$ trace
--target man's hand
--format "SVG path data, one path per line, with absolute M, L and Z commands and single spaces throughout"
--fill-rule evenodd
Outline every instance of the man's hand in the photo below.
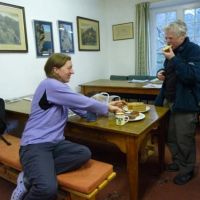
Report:
M 165 71 L 164 70 L 160 70 L 157 74 L 157 78 L 162 81 L 166 80 L 165 79 Z
M 170 45 L 167 51 L 163 50 L 163 53 L 167 60 L 168 59 L 169 60 L 175 56 L 174 52 L 173 51 L 171 46 Z

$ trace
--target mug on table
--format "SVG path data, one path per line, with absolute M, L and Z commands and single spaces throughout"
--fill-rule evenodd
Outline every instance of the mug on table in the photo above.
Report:
M 126 124 L 129 120 L 129 117 L 122 112 L 118 112 L 120 113 L 116 113 L 115 117 L 116 121 L 116 125 L 122 125 Z

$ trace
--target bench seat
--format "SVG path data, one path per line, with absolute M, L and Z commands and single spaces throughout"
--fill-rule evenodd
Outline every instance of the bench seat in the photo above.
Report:
M 90 159 L 87 163 L 77 170 L 61 174 L 57 176 L 59 187 L 59 192 L 58 199 L 73 200 L 81 200 L 88 199 L 95 200 L 96 194 L 108 184 L 117 174 L 113 171 L 113 166 L 110 164 Z M 14 136 L 7 134 L 3 135 L 12 145 L 7 145 L 0 139 L 0 177 L 1 177 L 13 183 L 16 183 L 17 177 L 22 168 L 19 159 L 19 147 L 20 139 Z

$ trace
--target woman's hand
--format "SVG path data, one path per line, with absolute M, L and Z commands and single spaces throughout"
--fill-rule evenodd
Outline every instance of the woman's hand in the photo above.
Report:
M 112 101 L 108 104 L 115 106 L 121 107 L 121 108 L 126 105 L 127 105 L 127 102 L 124 100 L 119 100 L 115 101 Z
M 113 113 L 118 112 L 123 112 L 123 106 L 127 105 L 126 101 L 122 100 L 117 100 L 119 101 L 111 101 L 108 105 L 109 112 L 115 112 Z
M 114 106 L 109 104 L 108 107 L 109 112 L 115 113 L 119 112 L 123 112 L 122 108 L 118 107 L 119 106 Z

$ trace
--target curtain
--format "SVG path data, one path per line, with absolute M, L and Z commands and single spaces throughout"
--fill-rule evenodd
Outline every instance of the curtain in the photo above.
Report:
M 149 48 L 150 44 L 149 39 L 149 16 L 150 18 L 149 9 L 150 3 L 148 2 L 143 2 L 145 3 L 136 4 L 136 23 L 135 28 L 136 32 L 135 43 L 135 74 L 138 75 L 149 75 Z

